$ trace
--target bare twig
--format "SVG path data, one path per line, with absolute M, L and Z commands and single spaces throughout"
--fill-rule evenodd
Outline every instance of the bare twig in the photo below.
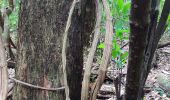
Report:
M 97 79 L 92 88 L 91 94 L 90 98 L 92 98 L 89 100 L 96 100 L 97 94 L 104 80 L 106 72 L 108 66 L 109 60 L 111 56 L 112 46 L 113 32 L 113 28 L 112 19 L 110 11 L 108 4 L 106 0 L 102 0 L 103 5 L 106 13 L 106 28 L 105 43 L 105 47 L 103 51 L 102 62 L 99 69 L 99 74 Z
M 48 88 L 34 85 L 21 81 L 14 78 L 9 78 L 11 79 L 17 83 L 21 85 L 22 85 L 35 89 L 37 89 L 49 91 L 57 91 L 65 89 L 65 87 L 53 88 Z
M 93 60 L 97 45 L 99 36 L 100 35 L 100 31 L 101 17 L 102 17 L 101 13 L 101 9 L 100 5 L 99 0 L 95 0 L 96 2 L 95 1 L 96 5 L 96 17 L 97 17 L 96 21 L 94 37 L 93 41 L 92 46 L 88 55 L 87 64 L 86 62 L 84 76 L 82 86 L 81 96 L 81 100 L 88 100 L 89 98 L 89 82 L 91 69 Z
M 69 28 L 70 28 L 72 16 L 74 9 L 75 6 L 78 1 L 76 0 L 74 0 L 71 6 L 69 14 L 67 21 L 66 28 L 65 29 L 63 42 L 62 53 L 62 61 L 63 67 L 64 81 L 65 88 L 66 100 L 70 100 L 69 91 L 69 89 L 67 81 L 66 65 L 66 47 L 68 32 Z
M 168 19 L 168 16 L 170 12 L 169 3 L 170 5 L 170 0 L 165 0 L 165 1 L 161 15 L 159 22 L 156 29 L 156 33 L 158 33 L 159 37 L 156 38 L 158 38 L 158 42 L 159 40 L 164 32 L 165 32 L 167 19 Z
M 128 45 L 130 43 L 128 42 L 124 44 L 121 48 L 122 49 Z

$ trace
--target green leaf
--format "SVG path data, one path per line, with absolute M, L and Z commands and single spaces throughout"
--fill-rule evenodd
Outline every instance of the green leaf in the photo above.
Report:
M 122 0 L 118 0 L 117 4 L 118 3 L 119 10 L 122 10 L 124 3 L 124 1 Z
M 123 37 L 123 32 L 121 30 L 117 30 L 116 33 L 116 37 Z
M 116 43 L 118 42 L 114 41 L 113 40 L 113 45 L 112 54 L 112 58 L 116 58 L 120 53 L 120 49 L 121 51 L 120 46 L 120 45 Z
M 120 45 L 118 44 L 116 40 L 114 40 L 113 43 L 113 50 L 120 51 L 121 49 L 120 50 Z
M 123 35 L 124 33 L 128 33 L 130 31 L 128 30 L 116 30 L 116 37 L 118 37 L 122 39 L 124 38 Z
M 124 52 L 126 53 L 121 54 L 120 59 L 123 60 L 127 59 L 129 53 L 128 52 Z
M 128 30 L 123 29 L 121 30 L 117 30 L 117 32 L 129 33 L 128 32 L 130 31 Z
M 118 51 L 114 50 L 112 50 L 112 58 L 115 59 L 118 55 Z
M 168 17 L 168 21 L 167 22 L 169 26 L 170 23 L 170 14 Z
M 102 49 L 105 47 L 104 43 L 100 43 L 97 48 Z
M 131 2 L 126 2 L 123 7 L 122 12 L 124 14 L 128 14 L 130 10 Z
M 120 50 L 120 45 L 118 44 L 115 45 L 115 50 L 120 52 L 121 48 Z

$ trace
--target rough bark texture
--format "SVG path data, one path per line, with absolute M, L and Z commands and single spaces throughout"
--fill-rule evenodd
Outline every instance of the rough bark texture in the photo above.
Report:
M 19 33 L 18 50 L 17 75 L 17 79 L 36 85 L 42 86 L 45 87 L 60 87 L 63 80 L 62 78 L 61 61 L 61 47 L 62 39 L 68 14 L 72 0 L 67 1 L 59 0 L 21 0 L 21 4 L 19 22 Z M 16 89 L 15 96 L 15 100 L 65 100 L 64 93 L 64 91 L 58 92 L 51 92 L 39 90 L 35 90 L 27 87 L 21 86 L 18 85 Z
M 147 80 L 147 75 L 149 74 L 152 64 L 151 65 L 154 54 L 154 51 L 155 53 L 156 47 L 155 50 L 153 48 L 156 41 L 155 42 L 156 36 L 155 38 L 156 34 L 155 33 L 157 25 L 157 21 L 159 13 L 159 4 L 160 0 L 151 0 L 151 5 L 150 18 L 150 20 L 151 18 L 148 32 L 147 36 L 148 34 L 147 41 L 147 46 L 145 50 L 145 61 L 143 65 L 144 72 L 143 73 L 141 79 L 144 82 L 140 82 L 140 96 L 142 97 L 144 96 L 143 89 L 143 88 L 145 84 L 146 78 Z
M 91 91 L 90 100 L 96 100 L 98 91 L 99 91 L 104 81 L 104 79 L 106 75 L 106 71 L 108 67 L 109 61 L 111 57 L 112 47 L 112 42 L 113 32 L 114 34 L 113 29 L 113 25 L 111 19 L 112 19 L 111 14 L 109 7 L 109 6 L 106 0 L 102 0 L 102 4 L 103 2 L 104 9 L 106 13 L 106 23 L 105 27 L 106 31 L 104 43 L 105 43 L 105 47 L 103 51 L 103 54 L 100 66 L 99 67 L 99 71 L 98 76 L 93 86 L 92 87 Z
M 81 100 L 88 100 L 89 98 L 89 92 L 90 78 L 91 70 L 94 57 L 94 56 L 96 49 L 98 41 L 100 34 L 100 27 L 102 15 L 101 14 L 101 6 L 99 2 L 99 0 L 95 0 L 96 12 L 96 22 L 94 32 L 95 30 L 93 40 L 88 56 L 86 63 L 84 66 L 85 67 L 84 72 L 83 80 L 82 85 L 81 96 Z
M 90 45 L 90 41 L 91 43 L 94 35 L 93 33 L 92 35 L 93 29 L 94 31 L 96 17 L 95 16 L 95 0 L 82 0 L 81 7 L 81 11 L 85 10 L 86 11 L 82 12 L 82 15 L 84 22 L 83 21 L 84 24 L 82 32 L 83 30 L 83 37 L 82 35 L 83 39 L 83 43 L 84 47 L 86 47 Z
M 128 69 L 127 76 L 126 91 L 125 95 L 125 99 L 128 100 L 141 100 L 139 99 L 138 99 L 138 95 L 140 95 L 139 91 L 140 87 L 140 82 L 142 82 L 141 79 L 144 68 L 142 68 L 144 63 L 145 53 L 146 46 L 147 42 L 147 35 L 149 27 L 150 18 L 149 13 L 151 4 L 151 0 L 132 0 L 131 10 L 130 23 L 130 34 L 129 51 Z
M 84 0 L 76 6 L 75 10 L 72 17 L 72 23 L 70 28 L 69 37 L 68 47 L 67 54 L 67 69 L 68 83 L 70 90 L 70 99 L 73 100 L 81 100 L 81 94 L 82 80 L 83 62 L 83 47 L 88 45 L 87 41 L 89 38 L 89 36 L 92 32 L 94 28 L 95 20 L 94 21 L 95 13 L 95 5 L 94 0 Z M 81 10 L 81 14 L 80 12 Z M 90 16 L 92 17 L 89 17 Z
M 61 62 L 61 45 L 63 37 L 64 30 L 65 28 L 70 6 L 73 0 L 27 0 L 25 1 L 21 1 L 21 10 L 19 20 L 19 39 L 18 44 L 19 44 L 17 68 L 17 78 L 22 81 L 41 86 L 46 87 L 58 87 L 62 86 L 63 81 L 62 77 Z M 87 6 L 93 7 L 93 0 L 86 0 L 77 4 L 73 15 L 70 29 L 68 34 L 67 57 L 67 68 L 68 83 L 70 92 L 70 96 L 71 100 L 80 100 L 81 94 L 81 88 L 83 64 L 83 41 L 84 41 L 83 37 L 85 37 L 83 34 L 87 33 L 86 28 L 91 34 L 92 28 L 85 26 L 86 16 L 84 16 L 92 10 L 86 10 Z M 31 89 L 31 88 L 20 86 L 18 85 L 14 96 L 16 100 L 65 100 L 64 91 L 58 92 L 51 92 Z M 89 20 L 93 22 L 89 25 L 93 26 L 94 20 Z M 89 19 L 90 19 L 95 17 L 89 17 L 88 15 Z
M 147 59 L 147 66 L 146 64 L 147 68 L 147 74 L 145 78 L 145 82 L 146 80 L 152 65 L 151 63 L 154 56 L 154 54 L 158 45 L 158 43 L 165 31 L 167 26 L 166 23 L 168 19 L 168 16 L 170 12 L 170 6 L 169 8 L 170 2 L 170 0 L 166 0 L 164 3 L 163 9 L 161 15 L 161 16 L 158 23 L 155 25 L 157 25 L 154 31 L 153 31 L 154 33 L 151 39 L 153 40 L 148 42 L 151 42 L 150 49 L 146 50 L 149 52 L 150 52 L 149 57 L 149 59 Z M 152 1 L 155 2 L 159 2 L 159 0 L 155 1 L 155 0 Z M 156 17 L 158 17 L 157 15 Z M 146 55 L 148 55 L 147 53 Z
M 144 71 L 143 75 L 143 79 L 144 79 L 142 83 L 141 81 L 142 87 L 145 85 L 145 82 L 150 71 L 152 67 L 152 61 L 154 57 L 154 54 L 158 45 L 158 43 L 164 33 L 166 29 L 166 23 L 168 19 L 168 16 L 170 12 L 170 6 L 169 8 L 170 2 L 170 0 L 165 0 L 163 8 L 161 15 L 161 16 L 158 23 L 157 22 L 159 10 L 159 2 L 161 1 L 157 0 L 152 0 L 152 4 L 151 5 L 152 9 L 151 12 L 151 16 L 150 29 L 148 35 L 149 39 L 148 37 L 148 42 L 147 47 L 145 51 L 145 58 L 144 69 L 147 71 Z
M 170 10 L 169 5 L 170 5 L 170 1 L 169 0 L 165 0 L 165 1 L 161 16 L 158 23 L 157 22 L 159 10 L 159 0 L 152 0 L 148 1 L 146 0 L 142 1 L 133 0 L 132 2 L 131 15 L 131 22 L 130 27 L 131 25 L 130 45 L 130 51 L 128 67 L 127 81 L 126 90 L 126 100 L 130 100 L 128 99 L 134 100 L 138 100 L 142 99 L 143 95 L 144 95 L 143 90 L 144 85 L 151 68 L 152 68 L 152 60 L 160 39 L 166 28 L 166 21 L 167 21 Z M 148 18 L 149 16 L 151 20 L 147 20 Z M 149 24 L 149 30 L 148 27 L 148 22 Z M 148 13 L 149 11 L 150 13 L 150 14 Z M 151 5 L 150 3 L 151 1 Z M 150 8 L 151 6 L 151 10 Z M 148 32 L 147 30 L 148 28 Z M 146 40 L 147 38 L 147 42 Z

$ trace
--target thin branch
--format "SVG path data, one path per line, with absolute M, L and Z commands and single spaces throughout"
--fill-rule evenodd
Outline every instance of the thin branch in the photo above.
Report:
M 160 35 L 158 38 L 160 38 L 163 33 L 165 32 L 166 24 L 168 18 L 169 12 L 170 14 L 170 9 L 169 4 L 170 6 L 170 0 L 165 0 L 165 1 L 161 15 L 158 25 L 156 31 L 156 33 Z
M 150 56 L 149 60 L 147 62 L 147 72 L 145 76 L 145 78 L 142 84 L 144 85 L 144 84 L 146 80 L 148 75 L 151 68 L 151 64 L 155 51 L 157 48 L 158 43 L 161 38 L 161 37 L 165 31 L 167 27 L 166 23 L 168 18 L 169 12 L 170 14 L 170 9 L 169 4 L 170 6 L 170 0 L 165 0 L 163 8 L 160 19 L 159 18 L 159 22 L 154 33 L 155 33 L 154 40 L 154 42 L 153 42 L 151 50 L 149 52 L 151 53 Z
M 65 89 L 65 87 L 53 88 L 48 88 L 34 85 L 21 81 L 14 78 L 9 78 L 12 80 L 21 85 L 22 85 L 35 89 L 37 89 L 49 91 L 57 91 Z
M 68 31 L 70 27 L 71 23 L 72 16 L 75 6 L 78 1 L 76 0 L 74 0 L 71 6 L 69 14 L 67 21 L 66 27 L 64 33 L 63 43 L 62 52 L 62 61 L 63 67 L 64 81 L 65 88 L 66 100 L 70 100 L 69 91 L 69 89 L 67 79 L 66 64 L 66 46 L 68 34 Z
M 102 62 L 99 69 L 99 74 L 97 79 L 92 88 L 90 99 L 91 100 L 96 100 L 97 94 L 104 80 L 105 76 L 109 61 L 111 56 L 112 46 L 113 32 L 113 28 L 112 19 L 110 11 L 109 6 L 106 0 L 102 0 L 102 1 L 104 8 L 104 9 L 106 13 L 106 29 L 105 40 L 104 44 L 105 42 L 105 47 L 103 51 Z
M 99 0 L 95 0 L 96 6 L 96 17 L 97 17 L 96 21 L 95 30 L 94 28 L 95 32 L 93 41 L 92 46 L 88 55 L 87 64 L 86 62 L 84 76 L 82 86 L 81 96 L 81 100 L 88 100 L 89 98 L 89 86 L 90 74 L 93 60 L 97 45 L 100 33 L 100 27 L 102 14 L 101 16 L 101 9 L 100 5 Z
M 122 49 L 128 45 L 129 45 L 129 42 L 125 43 L 121 48 Z

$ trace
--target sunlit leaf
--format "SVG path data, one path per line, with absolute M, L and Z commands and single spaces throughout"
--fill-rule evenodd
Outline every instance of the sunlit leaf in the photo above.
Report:
M 128 30 L 116 30 L 116 37 L 123 38 L 121 39 L 125 38 L 123 36 L 124 33 L 128 33 L 130 31 Z
M 102 49 L 105 47 L 104 43 L 100 43 L 97 48 Z
M 112 50 L 112 58 L 114 58 L 115 59 L 118 55 L 118 51 L 114 50 Z
M 119 9 L 120 10 L 122 10 L 124 3 L 124 1 L 122 0 L 117 0 L 118 2 L 117 1 Z
M 122 13 L 127 14 L 130 10 L 131 3 L 130 2 L 126 2 L 123 7 L 122 12 Z

